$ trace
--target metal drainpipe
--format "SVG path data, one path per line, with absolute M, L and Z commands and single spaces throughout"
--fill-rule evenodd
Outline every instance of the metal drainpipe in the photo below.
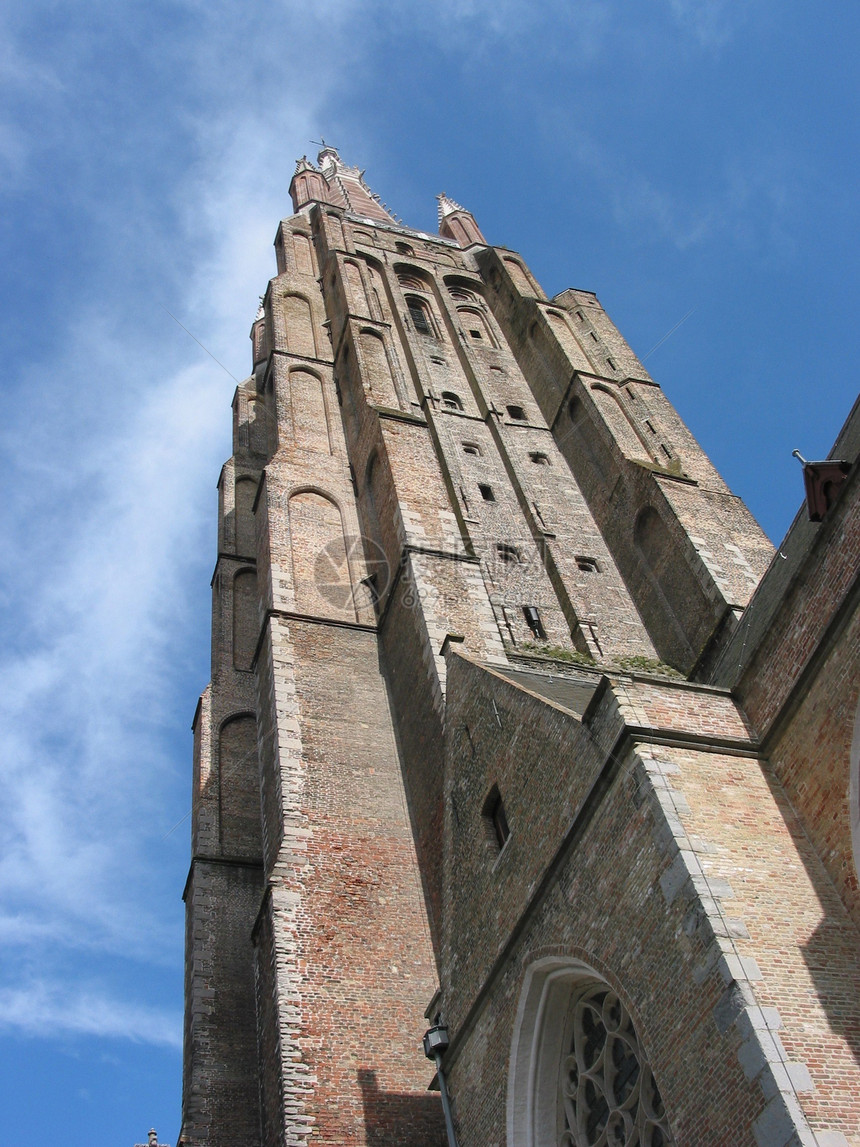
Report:
M 428 1029 L 423 1038 L 424 1051 L 426 1058 L 435 1060 L 447 1133 L 449 1147 L 458 1147 L 452 1117 L 446 1079 L 442 1064 L 442 1055 L 449 1045 L 448 1028 L 444 1025 L 438 1024 Z

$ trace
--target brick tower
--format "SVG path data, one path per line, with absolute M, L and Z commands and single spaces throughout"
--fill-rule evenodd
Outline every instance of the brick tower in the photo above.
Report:
M 254 371 L 234 396 L 234 452 L 219 478 L 219 543 L 213 583 L 212 678 L 195 715 L 193 854 L 188 882 L 183 1143 L 203 1147 L 303 1144 L 438 1147 L 446 1135 L 421 1043 L 426 1015 L 447 1025 L 450 1041 L 444 1060 L 461 1147 L 555 1144 L 858 1144 L 858 885 L 848 824 L 830 861 L 809 826 L 822 809 L 796 810 L 778 767 L 763 758 L 772 721 L 788 711 L 749 684 L 762 658 L 780 659 L 771 627 L 751 624 L 749 604 L 773 551 L 742 502 L 732 494 L 591 292 L 570 289 L 548 300 L 518 254 L 488 245 L 470 212 L 440 195 L 438 236 L 406 229 L 329 146 L 315 163 L 299 160 L 290 190 L 296 212 L 277 229 L 277 268 L 251 332 Z

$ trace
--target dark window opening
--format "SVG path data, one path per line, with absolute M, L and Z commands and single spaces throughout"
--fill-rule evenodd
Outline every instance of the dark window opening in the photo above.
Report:
M 522 606 L 523 612 L 527 624 L 533 635 L 539 640 L 546 640 L 546 633 L 541 620 L 539 610 L 533 606 Z
M 656 433 L 654 426 L 649 419 L 644 420 L 644 424 L 652 434 Z
M 480 448 L 477 444 L 469 442 L 464 442 L 462 445 L 463 452 L 466 454 L 476 456 L 480 456 L 482 452 Z
M 491 486 L 486 484 L 479 484 L 478 487 L 484 501 L 489 502 L 494 502 L 496 499 Z
M 593 332 L 589 332 L 590 334 L 591 339 L 596 343 L 599 341 L 597 335 Z
M 584 317 L 581 311 L 579 310 L 578 309 L 575 313 L 577 318 L 580 322 L 584 322 Z
M 462 411 L 463 405 L 459 397 L 454 392 L 442 392 L 441 397 L 441 404 L 444 409 Z
M 529 455 L 530 460 L 533 464 L 545 466 L 550 466 L 550 460 L 546 454 L 539 452 L 530 452 Z
M 483 336 L 481 331 L 474 329 L 470 329 L 469 333 L 473 339 L 481 340 Z
M 667 458 L 670 459 L 672 457 L 670 452 L 666 445 L 661 443 L 661 449 Z
M 401 254 L 410 255 L 414 255 L 414 250 L 410 245 L 404 242 L 397 242 L 395 245 L 396 250 Z
M 522 407 L 514 405 L 508 405 L 506 409 L 509 416 L 512 419 L 520 421 L 525 421 L 526 419 L 525 411 Z
M 498 851 L 501 851 L 511 834 L 504 806 L 498 786 L 494 785 L 485 802 L 482 812 L 488 832 L 488 837 L 495 845 Z
M 419 300 L 411 298 L 407 300 L 408 311 L 413 323 L 414 328 L 418 333 L 426 335 L 432 335 L 433 331 L 424 304 Z
M 614 373 L 617 369 L 614 362 L 611 358 L 607 358 L 607 364 Z
M 505 543 L 497 543 L 496 547 L 499 558 L 506 563 L 510 563 L 519 562 L 520 558 L 519 550 L 515 546 Z
M 597 560 L 591 557 L 577 555 L 575 559 L 577 567 L 582 572 L 594 573 L 599 572 L 599 566 Z

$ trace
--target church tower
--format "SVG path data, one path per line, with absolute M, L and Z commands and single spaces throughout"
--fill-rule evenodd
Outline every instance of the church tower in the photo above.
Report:
M 772 545 L 725 484 L 592 293 L 572 288 L 548 300 L 519 254 L 488 245 L 472 213 L 441 194 L 438 236 L 405 228 L 334 148 L 324 147 L 315 163 L 300 159 L 290 187 L 294 212 L 275 235 L 277 267 L 251 330 L 253 371 L 233 398 L 234 453 L 220 475 L 218 555 L 213 579 L 212 678 L 195 714 L 192 862 L 185 893 L 187 912 L 185 1055 L 182 1143 L 202 1147 L 303 1144 L 438 1147 L 446 1132 L 420 1039 L 429 1021 L 447 1025 L 450 1045 L 444 1060 L 461 1145 L 812 1143 L 813 1123 L 838 1136 L 858 1070 L 843 1048 L 836 1098 L 802 1099 L 825 1007 L 799 1006 L 803 990 L 766 945 L 765 892 L 774 854 L 790 869 L 778 876 L 799 911 L 814 912 L 815 890 L 792 865 L 799 847 L 761 763 L 757 734 L 726 683 L 708 683 L 738 637 L 739 621 L 772 557 Z M 858 970 L 848 951 L 857 925 L 835 897 L 844 998 Z M 789 1056 L 776 1033 L 782 1012 L 796 1019 Z M 754 855 L 744 825 L 757 821 Z

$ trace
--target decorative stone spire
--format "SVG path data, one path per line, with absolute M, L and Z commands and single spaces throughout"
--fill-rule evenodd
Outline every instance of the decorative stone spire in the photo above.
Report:
M 439 232 L 443 237 L 453 239 L 463 248 L 476 244 L 486 245 L 486 241 L 473 215 L 443 192 L 438 196 Z
M 297 162 L 296 171 L 290 186 L 290 191 L 296 211 L 310 202 L 325 202 L 342 208 L 353 214 L 375 221 L 396 224 L 397 220 L 364 181 L 364 172 L 357 167 L 349 166 L 342 161 L 336 148 L 325 144 L 318 154 L 316 167 L 304 156 Z

